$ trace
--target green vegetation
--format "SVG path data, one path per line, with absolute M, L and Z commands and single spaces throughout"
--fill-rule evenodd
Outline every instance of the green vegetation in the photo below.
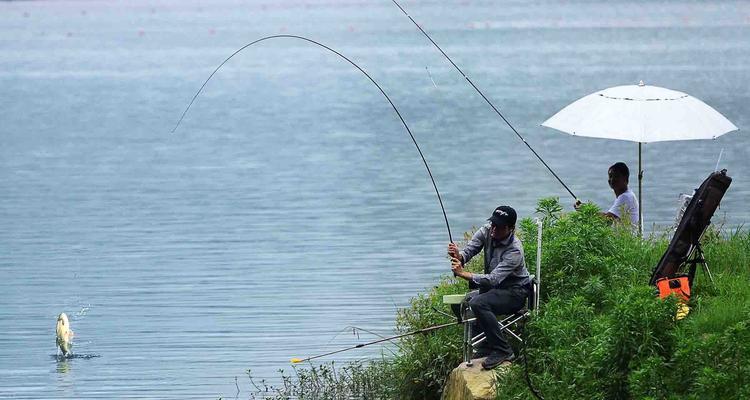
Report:
M 704 271 L 698 271 L 690 305 L 693 310 L 685 320 L 675 321 L 676 299 L 656 300 L 653 287 L 647 285 L 651 272 L 668 245 L 668 237 L 655 237 L 642 241 L 623 228 L 612 228 L 603 220 L 596 217 L 598 210 L 593 205 L 584 205 L 581 211 L 561 216 L 555 221 L 546 224 L 543 248 L 543 303 L 540 314 L 526 328 L 528 339 L 528 365 L 532 382 L 547 399 L 713 399 L 748 398 L 750 392 L 750 317 L 750 233 L 739 230 L 724 236 L 717 228 L 708 231 L 703 240 L 707 260 L 715 279 L 712 285 Z M 517 365 L 498 381 L 498 398 L 533 399 L 525 382 L 523 365 Z M 536 233 L 536 227 L 526 220 L 521 226 L 525 239 Z M 529 239 L 525 244 L 529 256 L 534 245 Z
M 253 379 L 251 371 L 247 371 L 253 389 L 251 399 L 263 399 L 284 400 L 288 399 L 309 400 L 336 399 L 388 399 L 397 398 L 393 386 L 388 384 L 398 380 L 392 375 L 393 369 L 389 361 L 382 359 L 363 364 L 359 362 L 352 362 L 338 369 L 333 362 L 305 368 L 293 368 L 294 375 L 290 375 L 280 370 L 282 381 L 281 386 L 268 386 L 265 381 L 257 382 Z
M 651 272 L 666 248 L 670 235 L 655 236 L 642 240 L 625 227 L 613 227 L 598 215 L 599 209 L 587 203 L 577 212 L 563 214 L 556 199 L 542 199 L 536 211 L 544 221 L 542 267 L 542 303 L 540 312 L 526 327 L 529 378 L 546 399 L 711 399 L 750 398 L 750 232 L 739 230 L 724 234 L 716 227 L 704 236 L 704 250 L 716 283 L 711 283 L 704 271 L 698 271 L 688 318 L 676 322 L 677 299 L 658 300 L 653 287 L 647 285 Z M 446 377 L 461 360 L 461 327 L 456 326 L 428 334 L 406 337 L 399 342 L 396 355 L 364 365 L 351 364 L 337 370 L 332 364 L 297 370 L 295 377 L 285 376 L 282 389 L 265 390 L 278 398 L 438 399 Z M 466 283 L 446 276 L 431 290 L 412 299 L 410 307 L 399 311 L 396 320 L 397 329 L 401 334 L 450 320 L 438 310 L 446 310 L 441 295 L 466 292 Z M 534 399 L 525 382 L 523 362 L 517 362 L 498 381 L 498 399 Z M 535 266 L 537 227 L 530 219 L 523 219 L 517 229 L 524 243 L 529 270 Z M 483 261 L 480 256 L 468 266 L 473 272 L 482 269 Z

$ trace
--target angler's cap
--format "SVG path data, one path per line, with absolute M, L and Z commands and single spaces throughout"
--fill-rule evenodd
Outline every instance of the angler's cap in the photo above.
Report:
M 503 205 L 496 208 L 488 220 L 492 223 L 496 225 L 503 226 L 515 226 L 517 219 L 517 213 L 512 207 Z

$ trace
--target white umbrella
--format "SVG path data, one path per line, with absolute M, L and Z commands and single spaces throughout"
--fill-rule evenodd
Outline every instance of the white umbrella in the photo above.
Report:
M 572 135 L 581 136 L 625 140 L 638 142 L 639 161 L 638 166 L 639 188 L 639 228 L 642 233 L 642 213 L 641 192 L 642 182 L 641 149 L 642 143 L 676 140 L 713 139 L 738 128 L 717 111 L 700 100 L 685 93 L 655 86 L 646 85 L 641 81 L 639 85 L 628 85 L 609 88 L 588 95 L 570 104 L 541 124 Z

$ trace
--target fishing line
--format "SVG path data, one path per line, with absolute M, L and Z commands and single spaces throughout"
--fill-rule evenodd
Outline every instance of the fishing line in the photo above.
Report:
M 722 148 L 719 155 L 714 171 L 719 171 L 719 165 L 723 154 L 724 148 Z
M 175 126 L 171 132 L 174 133 L 180 125 L 181 122 L 196 99 L 210 80 L 223 65 L 236 55 L 245 49 L 256 44 L 267 40 L 281 38 L 289 38 L 302 40 L 319 46 L 335 54 L 345 60 L 361 72 L 374 84 L 387 100 L 397 115 L 410 137 L 415 146 L 426 169 L 438 199 L 444 218 L 450 242 L 453 242 L 449 224 L 440 193 L 439 192 L 435 180 L 427 162 L 413 134 L 399 111 L 393 102 L 380 85 L 362 68 L 350 59 L 339 52 L 319 42 L 305 37 L 294 35 L 283 34 L 267 36 L 256 40 L 243 46 L 237 50 L 228 57 L 212 72 L 193 97 Z
M 436 89 L 439 89 L 434 80 L 430 72 L 428 67 L 426 65 L 425 68 L 431 81 L 433 85 Z
M 359 331 L 365 332 L 374 336 L 381 339 L 385 339 L 386 336 L 373 331 L 354 326 L 348 326 L 340 331 L 332 338 L 325 344 L 328 345 L 346 330 L 352 330 L 352 335 L 356 336 L 357 340 L 360 340 L 360 336 Z M 390 343 L 395 346 L 400 350 L 404 350 L 397 342 L 393 341 Z M 397 355 L 390 348 L 386 348 L 393 356 Z
M 405 10 L 396 0 L 391 0 L 411 21 L 427 38 L 446 58 L 487 103 L 503 121 L 507 124 L 516 135 L 531 151 L 537 158 L 569 193 L 577 200 L 577 197 L 541 157 L 521 135 L 498 109 L 485 95 L 443 50 L 426 32 Z

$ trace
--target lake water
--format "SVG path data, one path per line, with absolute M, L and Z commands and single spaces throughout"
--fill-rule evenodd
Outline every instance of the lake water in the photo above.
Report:
M 245 370 L 272 381 L 291 358 L 308 356 L 375 338 L 362 331 L 358 340 L 347 327 L 355 326 L 382 334 L 392 333 L 395 310 L 450 271 L 444 253 L 448 237 L 437 200 L 416 150 L 389 104 L 366 78 L 344 61 L 311 44 L 286 38 L 262 43 L 239 54 L 213 78 L 175 134 L 169 134 L 189 99 L 216 65 L 242 45 L 265 35 L 285 33 L 307 36 L 339 50 L 366 69 L 394 100 L 424 151 L 441 191 L 454 238 L 482 222 L 499 203 L 514 205 L 522 217 L 532 216 L 537 198 L 558 195 L 569 210 L 573 199 L 393 4 L 387 1 L 207 2 L 203 1 L 44 1 L 0 2 L 0 273 L 0 398 L 202 398 L 233 397 L 250 395 Z M 644 144 L 644 207 L 647 224 L 671 224 L 679 193 L 691 191 L 712 171 L 723 148 L 721 164 L 734 179 L 716 219 L 731 227 L 750 222 L 750 139 L 744 131 L 750 124 L 750 2 L 648 1 L 489 2 L 464 0 L 404 3 L 409 11 L 475 81 L 578 196 L 606 207 L 612 200 L 605 169 L 616 160 L 637 168 L 636 143 L 571 137 L 538 125 L 577 97 L 614 85 L 644 82 L 688 92 L 716 108 L 742 129 L 714 140 Z M 59 312 L 67 312 L 76 335 L 74 360 L 55 360 L 54 321 Z M 369 347 L 322 361 L 377 357 L 382 349 Z

